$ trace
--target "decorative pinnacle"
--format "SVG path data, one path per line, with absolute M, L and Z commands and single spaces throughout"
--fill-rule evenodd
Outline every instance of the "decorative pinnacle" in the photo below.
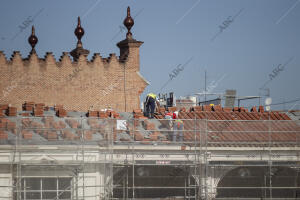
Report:
M 127 12 L 127 16 L 124 20 L 123 24 L 124 24 L 128 31 L 126 35 L 126 38 L 130 38 L 130 39 L 132 38 L 132 34 L 130 30 L 131 30 L 132 26 L 134 25 L 134 21 L 130 14 L 130 8 L 128 5 Z
M 82 44 L 81 39 L 84 34 L 84 30 L 81 26 L 80 16 L 79 18 L 78 16 L 78 23 L 76 28 L 74 32 L 77 38 L 78 39 L 76 48 L 74 49 L 70 52 L 71 56 L 73 56 L 74 61 L 77 61 L 79 59 L 80 55 L 85 55 L 86 57 L 89 53 L 89 51 L 85 49 L 83 49 L 83 45 Z
M 34 50 L 36 43 L 37 45 L 38 39 L 35 35 L 35 29 L 33 25 L 32 27 L 32 32 L 29 38 L 28 37 L 28 41 L 32 48 L 32 52 L 36 51 L 35 50 L 35 48 Z
M 76 28 L 74 32 L 78 40 L 78 44 L 80 42 L 81 44 L 81 39 L 84 34 L 84 30 L 81 26 L 80 16 L 79 18 L 78 16 L 78 23 Z

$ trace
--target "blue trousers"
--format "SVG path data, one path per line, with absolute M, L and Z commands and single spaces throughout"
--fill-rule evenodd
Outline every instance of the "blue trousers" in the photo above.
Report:
M 182 122 L 179 126 L 176 122 L 173 127 L 174 132 L 173 133 L 173 139 L 174 143 L 176 141 L 176 137 L 179 136 L 179 141 L 182 142 L 183 140 L 183 126 Z
M 148 116 L 148 117 L 152 118 L 154 117 L 155 105 L 155 99 L 154 99 L 151 97 L 147 97 L 146 102 L 146 112 Z

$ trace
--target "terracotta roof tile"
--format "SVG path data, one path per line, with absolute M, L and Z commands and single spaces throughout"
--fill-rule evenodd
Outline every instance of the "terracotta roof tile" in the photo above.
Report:
M 248 114 L 247 112 L 242 112 L 241 115 L 247 120 L 252 120 L 252 119 Z
M 184 141 L 189 142 L 193 142 L 196 137 L 196 142 L 201 142 L 205 143 L 206 137 L 206 128 L 208 132 L 207 139 L 210 145 L 219 146 L 249 146 L 253 145 L 264 146 L 268 146 L 269 137 L 271 136 L 272 140 L 272 145 L 281 145 L 286 146 L 290 144 L 283 142 L 299 142 L 300 138 L 300 126 L 289 118 L 285 113 L 273 112 L 270 113 L 266 112 L 259 113 L 255 112 L 249 112 L 242 108 L 237 109 L 233 112 L 217 106 L 214 107 L 215 112 L 211 110 L 211 106 L 206 106 L 204 112 L 200 106 L 193 108 L 193 112 L 179 112 L 178 118 L 188 120 L 184 120 Z M 25 140 L 31 140 L 36 133 L 49 141 L 66 140 L 79 140 L 82 132 L 78 130 L 81 126 L 81 122 L 71 118 L 58 118 L 53 115 L 37 118 L 25 117 L 20 120 L 23 129 L 22 136 Z M 166 134 L 157 131 L 155 124 L 142 115 L 141 110 L 135 110 L 133 114 L 137 119 L 133 120 L 132 124 L 129 124 L 129 135 L 134 137 L 136 141 L 141 141 L 148 144 L 151 141 L 167 141 Z M 84 131 L 84 140 L 91 141 L 96 135 L 103 134 L 98 132 L 106 126 L 99 123 L 100 118 L 84 118 L 88 124 L 84 126 L 90 130 Z M 15 121 L 8 118 L 0 118 L 0 139 L 7 140 L 8 132 L 16 134 L 17 125 Z M 119 113 L 112 111 L 105 112 L 93 111 L 99 117 L 102 112 L 102 117 L 113 116 L 120 117 Z M 131 137 L 125 138 L 119 138 L 122 131 L 113 128 L 113 136 L 116 141 L 118 135 L 118 140 L 125 141 L 129 141 Z M 145 134 L 137 130 L 137 126 L 141 127 L 142 123 L 150 139 L 145 139 Z M 160 120 L 162 127 L 167 127 L 169 120 Z M 162 114 L 155 114 L 155 119 L 164 119 Z M 34 108 L 41 108 L 45 105 L 39 104 L 33 104 Z M 59 112 L 63 107 L 57 106 L 54 108 Z M 269 136 L 269 126 L 272 134 Z M 269 119 L 269 116 L 272 121 L 264 121 Z M 33 106 L 29 102 L 27 106 Z M 147 119 L 142 122 L 141 118 Z M 213 120 L 208 122 L 204 119 Z M 44 128 L 53 129 L 50 131 Z
M 212 112 L 211 114 L 214 118 L 216 120 L 222 120 L 222 119 L 216 112 Z

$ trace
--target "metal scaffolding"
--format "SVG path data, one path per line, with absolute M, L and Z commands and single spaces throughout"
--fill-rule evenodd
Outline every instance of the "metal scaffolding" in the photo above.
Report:
M 227 120 L 183 119 L 183 129 L 173 129 L 178 121 L 162 119 L 139 119 L 129 118 L 125 119 L 73 118 L 31 117 L 9 117 L 6 126 L 1 128 L 3 132 L 8 133 L 8 139 L 0 139 L 0 200 L 17 199 L 77 199 L 217 199 L 300 199 L 300 186 L 299 172 L 300 166 L 300 127 L 298 122 L 290 120 Z M 175 133 L 178 141 L 172 141 Z

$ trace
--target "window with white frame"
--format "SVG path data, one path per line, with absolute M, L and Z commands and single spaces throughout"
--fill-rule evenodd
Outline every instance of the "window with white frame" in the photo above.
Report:
M 71 193 L 72 189 L 71 185 L 72 179 L 71 177 L 27 177 L 21 179 L 21 199 L 24 200 L 37 200 L 64 199 L 71 199 L 72 194 Z

